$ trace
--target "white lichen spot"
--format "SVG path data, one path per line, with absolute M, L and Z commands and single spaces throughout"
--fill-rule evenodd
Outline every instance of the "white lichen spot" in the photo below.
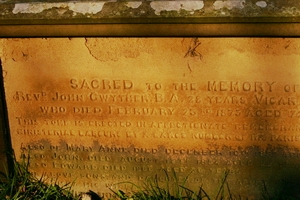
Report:
M 75 12 L 85 14 L 95 14 L 101 11 L 105 3 L 105 2 L 80 2 L 75 3 L 68 3 L 68 5 L 69 9 Z
M 82 194 L 81 200 L 92 200 L 91 196 L 87 194 Z
M 226 8 L 230 10 L 233 8 L 243 9 L 244 8 L 245 0 L 230 0 L 224 1 L 218 0 L 216 1 L 215 1 L 213 5 L 214 7 L 214 9 L 218 10 L 224 8 Z
M 39 13 L 46 9 L 49 9 L 48 6 L 43 3 L 34 3 L 36 4 L 30 3 L 17 3 L 14 8 L 12 12 L 14 13 L 12 14 L 23 13 Z
M 88 14 L 95 14 L 101 11 L 105 3 L 106 2 L 75 2 L 71 3 L 19 3 L 15 4 L 15 6 L 12 12 L 15 14 L 20 13 L 32 13 L 34 14 L 42 12 L 42 11 L 54 8 L 66 8 L 72 11 L 77 13 Z
M 160 12 L 163 11 L 175 11 L 179 12 L 180 10 L 193 11 L 202 9 L 204 6 L 204 5 L 203 1 L 152 1 L 150 4 L 153 9 L 155 10 L 155 14 L 160 16 Z
M 143 2 L 133 1 L 129 1 L 131 2 L 127 2 L 126 5 L 127 7 L 134 8 L 138 8 L 142 3 Z
M 267 5 L 268 4 L 264 1 L 260 1 L 256 2 L 256 5 L 262 8 L 265 8 Z

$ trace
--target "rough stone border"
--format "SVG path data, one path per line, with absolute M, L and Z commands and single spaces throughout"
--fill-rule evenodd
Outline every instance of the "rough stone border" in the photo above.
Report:
M 101 37 L 105 36 L 114 37 L 159 37 L 180 37 L 184 36 L 195 37 L 300 37 L 300 23 L 230 23 L 228 24 L 224 23 L 216 24 L 76 24 L 40 25 L 0 25 L 0 37 Z
M 263 36 L 286 37 L 296 37 L 300 35 L 300 6 L 298 0 L 187 0 L 126 0 L 122 1 L 114 0 L 25 0 L 0 0 L 0 37 L 65 37 L 94 36 L 206 36 L 210 37 L 217 36 L 250 36 L 259 37 Z

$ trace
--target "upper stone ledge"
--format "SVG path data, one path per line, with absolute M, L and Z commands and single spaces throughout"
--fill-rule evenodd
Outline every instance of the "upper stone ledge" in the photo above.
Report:
M 227 20 L 240 22 L 244 20 L 262 22 L 268 21 L 273 22 L 291 21 L 296 22 L 300 22 L 300 5 L 298 0 L 205 0 L 175 0 L 171 1 L 165 0 L 139 0 L 119 1 L 115 0 L 101 1 L 82 0 L 74 1 L 50 0 L 39 1 L 33 0 L 24 0 L 20 1 L 14 0 L 0 0 L 0 23 L 4 24 L 15 23 L 15 24 L 32 21 L 31 23 L 35 23 L 38 19 L 40 24 L 44 21 L 54 20 L 54 23 L 60 23 L 56 20 L 70 20 L 67 22 L 91 22 L 110 23 L 112 22 L 121 23 L 144 22 L 142 23 L 161 22 L 174 22 L 176 23 L 193 22 L 197 23 L 202 22 L 223 22 Z

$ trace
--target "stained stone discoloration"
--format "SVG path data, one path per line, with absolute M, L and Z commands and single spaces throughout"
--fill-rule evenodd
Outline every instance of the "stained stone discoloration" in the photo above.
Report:
M 2 1 L 0 3 L 0 18 L 3 22 L 7 19 L 63 19 L 105 19 L 108 23 L 110 19 L 141 18 L 147 21 L 147 19 L 157 19 L 162 18 L 165 20 L 169 18 L 182 18 L 186 17 L 200 19 L 210 18 L 219 17 L 295 17 L 299 17 L 300 13 L 300 9 L 299 2 L 295 0 L 281 1 L 283 0 L 271 0 L 267 1 L 261 0 L 212 0 L 194 1 L 190 0 L 184 1 L 157 1 L 153 0 L 145 1 L 117 1 L 113 0 L 109 1 L 21 1 Z
M 163 1 L 154 1 L 150 3 L 151 7 L 155 10 L 155 14 L 158 15 L 160 15 L 161 11 L 175 11 L 179 12 L 181 10 L 190 11 L 201 10 L 204 6 L 204 5 L 203 1 L 167 1 L 169 2 Z

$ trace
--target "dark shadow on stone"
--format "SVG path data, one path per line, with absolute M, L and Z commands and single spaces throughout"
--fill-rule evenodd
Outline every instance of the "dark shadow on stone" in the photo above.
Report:
M 4 89 L 4 80 L 5 72 L 3 72 L 1 60 L 0 61 L 0 71 L 1 75 L 0 82 L 0 173 L 4 176 L 0 176 L 0 181 L 8 172 L 9 174 L 13 173 L 12 169 L 14 169 L 10 166 L 13 166 L 13 160 L 12 156 L 13 154 L 10 137 L 8 122 L 7 109 L 5 100 Z
M 261 179 L 262 184 L 257 189 L 261 190 L 262 196 L 266 199 L 274 199 L 278 200 L 289 199 L 300 199 L 300 151 L 297 139 L 287 139 L 293 135 L 297 135 L 297 130 L 281 130 L 281 126 L 289 127 L 289 125 L 296 125 L 300 122 L 292 118 L 287 117 L 283 114 L 284 110 L 293 109 L 298 109 L 298 105 L 280 105 L 269 103 L 261 103 L 257 104 L 249 105 L 249 109 L 267 111 L 267 110 L 272 111 L 278 110 L 280 115 L 271 117 L 261 116 L 255 116 L 248 122 L 264 128 L 250 131 L 248 134 L 259 135 L 261 139 L 260 144 L 264 144 L 256 149 L 252 146 L 256 141 L 252 140 L 252 144 L 249 144 L 249 148 L 255 149 L 255 153 L 251 154 L 252 158 L 256 163 L 256 169 L 254 170 Z M 269 92 L 261 92 L 265 96 L 277 98 L 293 96 L 297 95 L 294 93 L 282 92 L 283 84 L 290 84 L 299 82 L 299 80 L 294 80 L 290 77 L 286 77 L 284 82 L 281 83 L 282 80 L 275 80 L 280 76 L 273 77 L 270 75 L 262 72 L 261 77 L 265 81 L 276 82 L 274 88 L 280 88 L 280 90 Z M 278 56 L 288 55 L 292 54 L 290 52 L 281 46 L 276 46 L 268 39 L 264 44 L 260 44 L 263 49 L 253 49 L 254 53 L 256 50 L 258 54 L 265 54 L 278 53 Z M 286 69 L 290 74 L 297 74 L 298 72 L 297 66 L 287 66 Z M 278 126 L 278 129 L 267 128 L 266 125 L 274 126 Z M 281 68 L 286 66 L 277 66 Z M 289 73 L 283 74 L 281 75 L 284 76 Z M 266 144 L 266 147 L 261 147 Z M 267 48 L 272 47 L 271 50 Z

